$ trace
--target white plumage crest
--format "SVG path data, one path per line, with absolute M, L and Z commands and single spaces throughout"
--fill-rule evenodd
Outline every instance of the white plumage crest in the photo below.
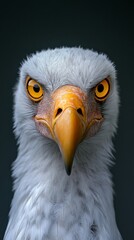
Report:
M 118 115 L 119 100 L 115 69 L 113 63 L 103 54 L 79 48 L 63 48 L 44 51 L 32 55 L 25 60 L 20 69 L 20 75 L 18 84 L 15 92 L 14 109 L 14 126 L 19 145 L 18 155 L 13 165 L 14 189 L 15 193 L 13 198 L 9 221 L 5 235 L 4 240 L 82 240 L 120 240 L 121 238 L 116 225 L 113 203 L 113 196 L 111 176 L 108 166 L 111 162 L 112 148 L 112 138 L 116 130 Z M 71 176 L 67 176 L 59 148 L 57 144 L 52 140 L 41 135 L 37 129 L 33 118 L 37 111 L 38 103 L 33 103 L 28 97 L 25 88 L 25 83 L 27 75 L 36 80 L 42 85 L 45 90 L 46 94 L 50 94 L 54 91 L 62 86 L 70 84 L 78 87 L 88 94 L 103 79 L 109 76 L 111 83 L 110 93 L 104 104 L 100 107 L 104 117 L 104 121 L 100 129 L 96 135 L 87 138 L 79 144 L 76 152 Z

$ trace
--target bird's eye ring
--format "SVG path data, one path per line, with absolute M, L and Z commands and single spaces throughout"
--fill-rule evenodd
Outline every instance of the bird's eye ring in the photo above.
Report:
M 109 79 L 105 79 L 103 80 L 98 84 L 97 85 L 95 88 L 95 99 L 98 101 L 104 101 L 107 97 L 109 93 L 110 89 L 110 84 L 108 80 Z
M 35 80 L 31 78 L 28 78 L 26 82 L 26 88 L 28 95 L 30 98 L 32 100 L 36 102 L 40 101 L 43 97 L 44 92 L 42 86 Z

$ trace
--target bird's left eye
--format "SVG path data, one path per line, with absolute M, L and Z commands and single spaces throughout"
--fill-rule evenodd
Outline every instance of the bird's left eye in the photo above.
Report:
M 108 80 L 109 79 L 105 79 L 101 81 L 95 88 L 95 99 L 98 101 L 104 101 L 107 97 L 109 93 L 110 89 L 110 84 Z
M 40 101 L 43 97 L 43 93 L 44 93 L 42 86 L 35 80 L 30 78 L 31 79 L 27 79 L 26 83 L 26 87 L 28 95 L 29 95 L 30 99 L 36 102 Z

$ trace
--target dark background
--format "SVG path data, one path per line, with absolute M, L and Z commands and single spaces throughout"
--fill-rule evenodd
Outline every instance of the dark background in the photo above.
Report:
M 8 214 L 12 197 L 12 190 L 11 167 L 12 161 L 16 158 L 17 150 L 16 142 L 12 130 L 12 112 L 13 100 L 12 91 L 17 79 L 19 66 L 23 59 L 29 54 L 38 50 L 66 46 L 70 47 L 77 46 L 96 50 L 100 52 L 105 52 L 115 64 L 117 70 L 120 89 L 121 102 L 119 124 L 118 132 L 114 141 L 116 150 L 115 157 L 116 164 L 112 169 L 115 194 L 114 200 L 117 223 L 124 240 L 134 240 L 134 222 L 133 218 L 134 212 L 134 154 L 134 128 L 133 124 L 134 118 L 134 76 L 133 72 L 134 64 L 134 4 L 128 1 L 71 1 L 48 1 L 39 2 L 29 1 L 26 3 L 22 1 L 6 3 L 0 9 L 0 42 L 0 101 L 0 164 L 0 239 L 3 239 L 3 235 L 8 221 Z

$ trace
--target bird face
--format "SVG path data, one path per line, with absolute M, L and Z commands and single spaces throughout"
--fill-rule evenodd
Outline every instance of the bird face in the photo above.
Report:
M 46 137 L 53 139 L 58 145 L 62 155 L 64 161 L 67 174 L 70 175 L 73 161 L 76 149 L 78 145 L 87 135 L 92 136 L 98 132 L 100 127 L 103 120 L 103 116 L 101 112 L 97 102 L 103 102 L 107 97 L 110 90 L 110 83 L 108 79 L 105 79 L 95 86 L 90 95 L 83 91 L 78 87 L 71 85 L 66 85 L 59 88 L 50 94 L 45 95 L 43 88 L 37 81 L 28 76 L 26 80 L 26 90 L 29 98 L 33 101 L 38 102 L 37 112 L 34 119 L 36 126 L 40 133 Z
M 86 139 L 96 136 L 102 126 L 110 132 L 115 128 L 116 120 L 118 111 L 116 105 L 118 98 L 114 80 L 114 69 L 111 62 L 106 57 L 90 51 L 86 51 L 82 49 L 77 49 L 62 49 L 35 54 L 22 65 L 20 76 L 21 82 L 20 80 L 16 94 L 17 102 L 22 102 L 22 94 L 26 97 L 21 109 L 16 105 L 15 117 L 19 122 L 22 117 L 24 122 L 28 121 L 36 127 L 37 131 L 41 133 L 45 138 L 49 138 L 53 140 L 58 144 L 62 157 L 64 161 L 67 174 L 70 175 L 74 157 L 78 145 Z M 26 125 L 27 124 L 23 124 L 23 132 Z M 111 109 L 111 104 L 115 107 Z M 16 122 L 16 126 L 18 126 L 17 121 Z

